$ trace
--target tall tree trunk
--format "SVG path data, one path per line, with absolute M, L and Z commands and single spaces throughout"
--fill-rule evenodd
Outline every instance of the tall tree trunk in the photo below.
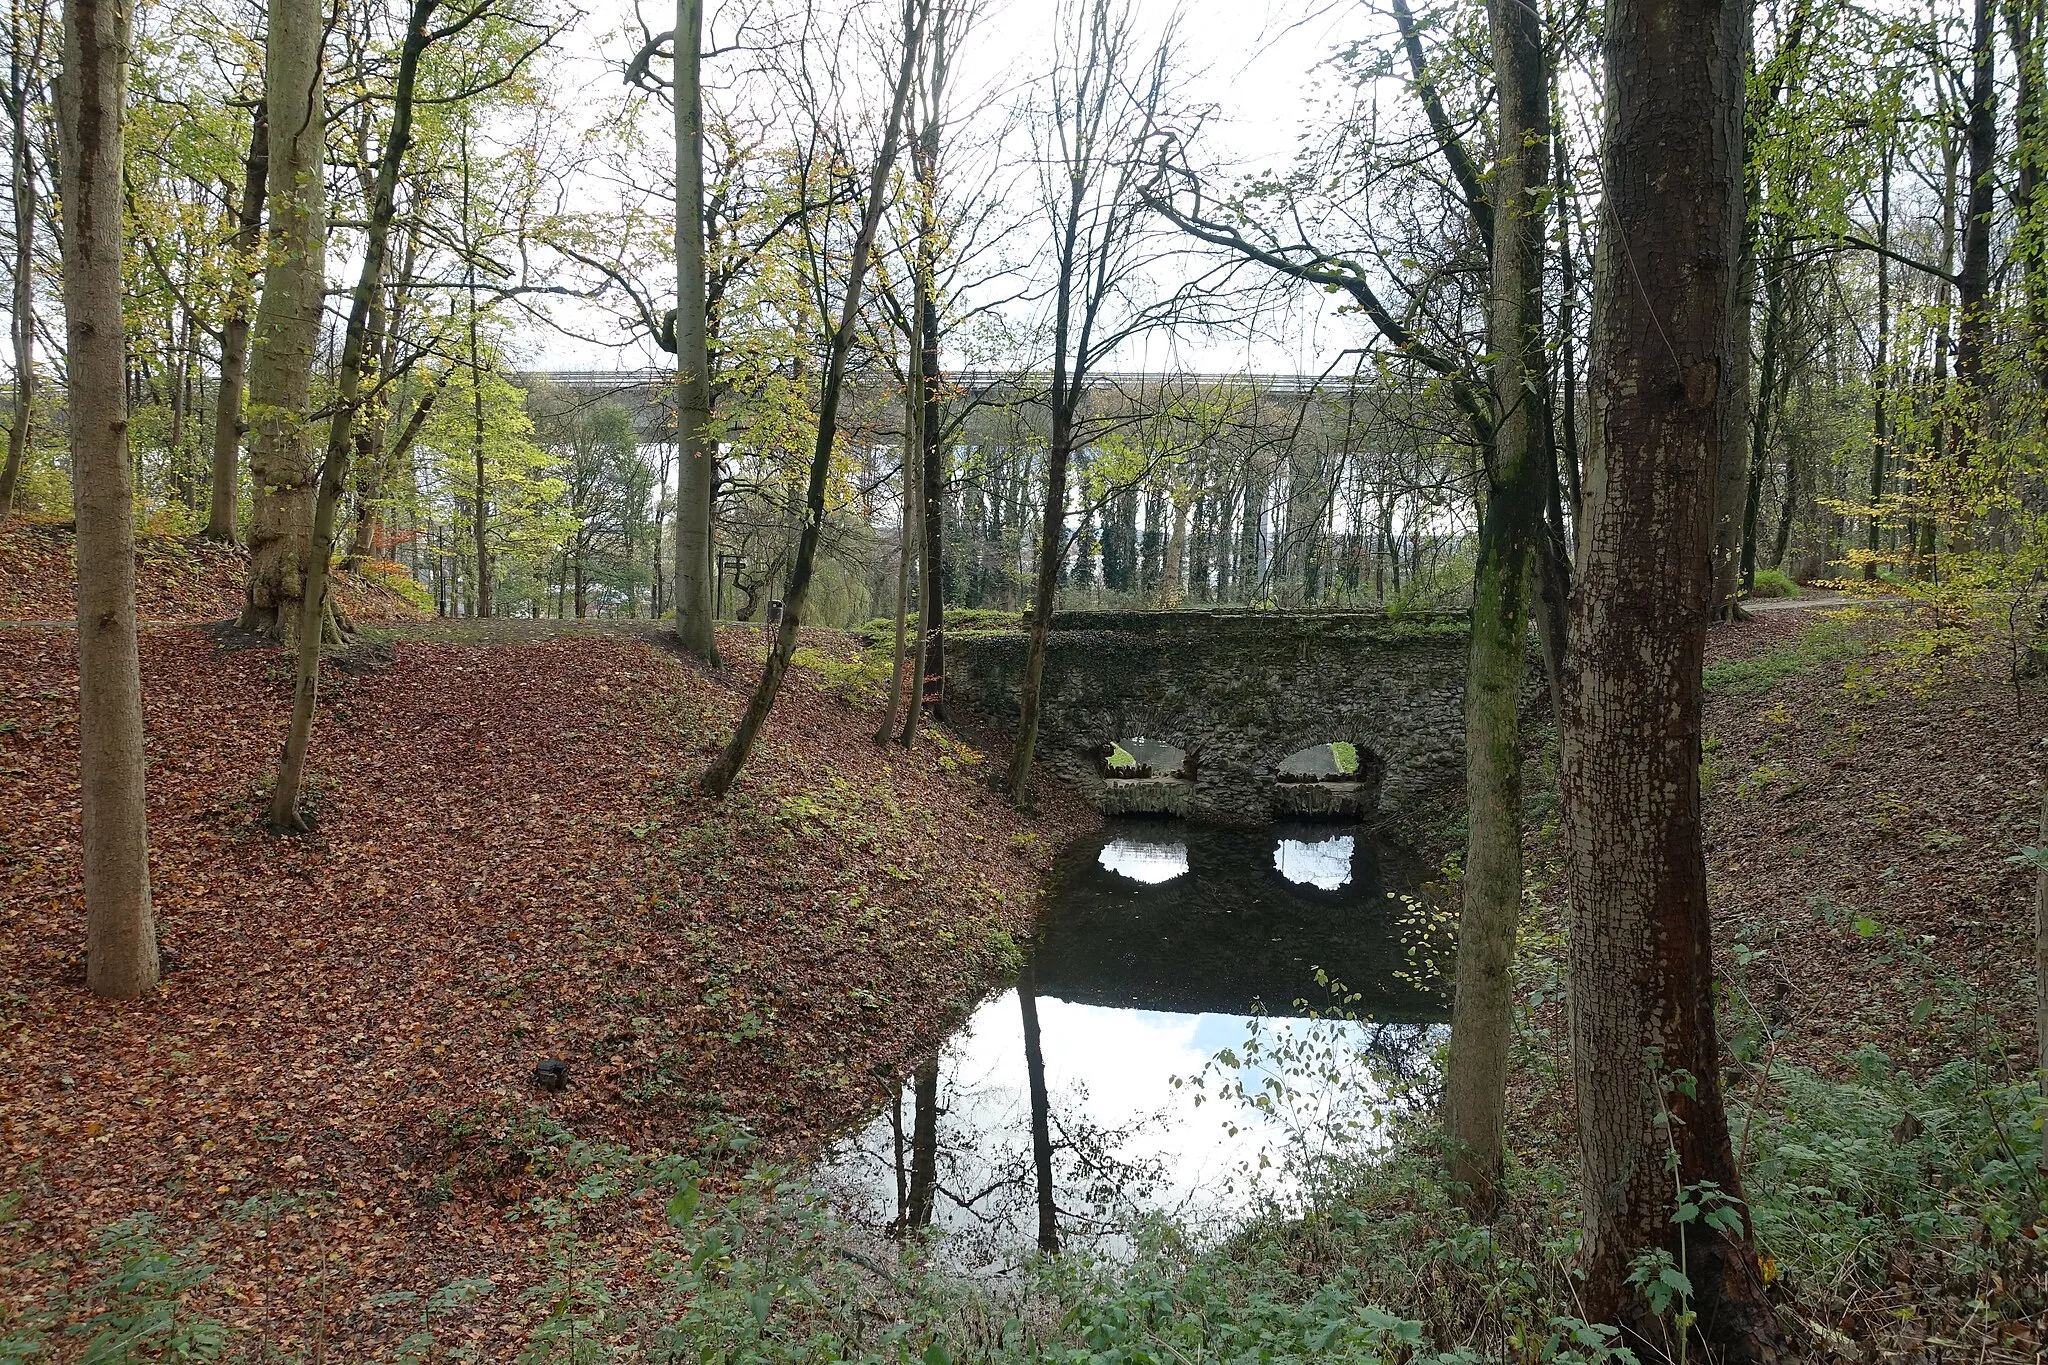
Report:
M 940 189 L 940 144 L 950 63 L 947 29 L 953 0 L 939 0 L 933 7 L 926 116 L 912 151 L 919 202 L 914 296 L 922 411 L 920 430 L 921 623 L 916 654 L 916 683 L 900 738 L 905 748 L 913 744 L 926 711 L 944 721 L 944 656 L 943 505 L 946 474 L 940 401 L 940 316 L 937 292 L 941 229 L 938 213 Z
M 370 203 L 364 257 L 345 325 L 333 413 L 329 421 L 313 516 L 306 587 L 296 633 L 294 703 L 286 742 L 268 810 L 267 823 L 275 833 L 305 831 L 311 826 L 298 801 L 315 718 L 332 554 L 355 420 L 363 400 L 362 381 L 372 362 L 373 337 L 369 319 L 384 276 L 399 173 L 411 139 L 414 92 L 421 55 L 438 36 L 427 28 L 440 0 L 412 0 L 395 79 L 392 124 L 381 155 Z
M 678 0 L 675 36 L 675 115 L 677 200 L 675 226 L 678 289 L 676 318 L 677 398 L 680 457 L 674 569 L 677 640 L 682 647 L 713 667 L 720 665 L 714 620 L 712 517 L 717 461 L 717 444 L 708 437 L 711 414 L 705 249 L 704 154 L 701 72 L 703 0 Z
M 1049 641 L 1050 619 L 1056 604 L 1058 575 L 1064 536 L 1067 471 L 1073 440 L 1073 409 L 1078 397 L 1078 381 L 1069 383 L 1064 338 L 1060 339 L 1054 365 L 1051 435 L 1035 588 L 1030 608 L 1026 664 L 1020 688 L 1020 716 L 1007 778 L 1007 793 L 1012 804 L 1022 806 L 1027 800 L 1038 729 L 1043 676 Z M 1062 311 L 1070 288 L 1063 272 Z
M 1967 188 L 1961 259 L 1957 279 L 1958 315 L 1955 360 L 1955 389 L 1950 410 L 1953 431 L 1949 440 L 1946 499 L 1957 543 L 1968 541 L 1971 500 L 1963 483 L 1975 462 L 1984 420 L 1983 389 L 1996 312 L 1991 296 L 1991 262 L 1997 167 L 1995 24 L 1991 0 L 1975 0 L 1972 54 L 1972 84 L 1967 116 Z
M 1881 249 L 1877 259 L 1876 336 L 1872 381 L 1872 434 L 1871 465 L 1868 486 L 1869 506 L 1866 518 L 1866 558 L 1862 576 L 1866 582 L 1878 580 L 1882 524 L 1880 509 L 1884 493 L 1889 436 L 1890 300 L 1890 259 L 1883 253 L 1889 250 L 1893 149 L 1888 135 L 1882 158 L 1879 216 L 1877 226 L 1877 243 Z
M 879 745 L 887 744 L 894 735 L 900 702 L 905 700 L 906 627 L 913 546 L 917 541 L 916 506 L 922 495 L 916 466 L 922 447 L 921 431 L 923 412 L 920 349 L 914 336 L 911 341 L 905 399 L 905 429 L 901 449 L 900 485 L 902 492 L 893 640 L 887 709 L 873 740 Z M 922 679 L 914 673 L 908 682 L 911 709 Z
M 123 318 L 123 127 L 131 17 L 125 0 L 67 0 L 63 12 L 62 78 L 59 84 L 63 288 L 70 400 L 67 404 L 75 475 L 83 888 L 87 917 L 87 981 L 94 995 L 126 999 L 146 994 L 158 983 L 159 963 L 149 881 L 143 718 L 136 619 L 132 487 L 128 445 Z
M 828 361 L 821 383 L 817 428 L 805 496 L 804 519 L 785 595 L 783 617 L 748 706 L 735 733 L 697 782 L 706 795 L 723 797 L 737 777 L 774 702 L 794 652 L 826 514 L 825 497 L 837 432 L 837 417 L 869 261 L 884 210 L 889 178 L 897 155 L 918 52 L 929 11 L 929 0 L 905 0 L 902 58 L 892 91 L 892 102 L 848 264 L 840 315 L 829 336 Z
M 42 52 L 47 10 L 36 9 L 31 32 L 29 7 L 18 3 L 10 6 L 9 81 L 7 99 L 11 135 L 10 183 L 13 208 L 11 336 L 15 384 L 4 464 L 0 462 L 0 522 L 10 516 L 31 438 L 37 379 L 34 363 L 35 319 L 34 268 L 34 237 L 39 203 L 29 125 L 30 103 Z
M 1610 0 L 1606 32 L 1606 227 L 1598 272 L 1591 372 L 1598 377 L 1587 489 L 1584 563 L 1575 589 L 1562 741 L 1567 885 L 1573 912 L 1569 955 L 1574 1076 L 1582 1167 L 1586 1318 L 1623 1323 L 1646 1349 L 1664 1348 L 1664 1323 L 1627 1279 L 1639 1255 L 1668 1255 L 1689 1279 L 1698 1332 L 1716 1360 L 1775 1361 L 1782 1347 L 1749 1238 L 1746 1206 L 1731 1201 L 1736 1230 L 1676 1219 L 1681 1199 L 1742 1198 L 1722 1100 L 1700 801 L 1701 669 L 1711 598 L 1715 476 L 1718 460 L 1741 457 L 1724 443 L 1720 390 L 1735 370 L 1731 273 L 1738 265 L 1743 214 L 1742 117 L 1748 5 L 1731 0 Z
M 248 402 L 254 438 L 249 455 L 252 501 L 249 529 L 250 569 L 241 626 L 280 639 L 294 627 L 303 597 L 316 473 L 307 434 L 313 365 L 318 344 L 325 285 L 326 210 L 324 173 L 323 8 L 316 0 L 272 0 L 266 40 L 265 97 L 269 126 L 266 204 L 268 212 L 263 287 L 256 314 L 248 374 Z
M 1543 303 L 1544 207 L 1537 191 L 1548 183 L 1549 113 L 1541 16 L 1522 0 L 1490 0 L 1494 67 L 1499 96 L 1499 150 L 1492 177 L 1494 235 L 1489 330 L 1497 417 L 1477 559 L 1465 699 L 1468 831 L 1445 1105 L 1452 1183 L 1464 1205 L 1478 1218 L 1491 1218 L 1497 1207 L 1507 1060 L 1513 1025 L 1512 963 L 1523 890 L 1520 695 L 1527 669 L 1528 593 L 1553 476 L 1543 393 Z
M 1765 471 L 1781 398 L 1780 382 L 1790 264 L 1790 242 L 1779 238 L 1763 266 L 1765 311 L 1760 364 L 1757 371 L 1756 391 L 1749 405 L 1747 479 L 1743 516 L 1740 564 L 1740 587 L 1744 593 L 1753 591 L 1760 535 L 1759 526 Z M 1746 358 L 1733 358 L 1739 373 L 1748 369 Z M 1717 469 L 1717 488 L 1727 473 Z M 1748 287 L 1738 282 L 1737 291 Z

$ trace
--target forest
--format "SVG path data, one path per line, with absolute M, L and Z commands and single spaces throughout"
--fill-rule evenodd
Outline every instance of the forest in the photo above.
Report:
M 679 0 L 668 9 L 554 0 L 7 0 L 0 627 L 0 1361 L 1040 1362 L 1076 1365 L 2025 1361 L 2048 1359 L 2048 0 L 1020 0 Z

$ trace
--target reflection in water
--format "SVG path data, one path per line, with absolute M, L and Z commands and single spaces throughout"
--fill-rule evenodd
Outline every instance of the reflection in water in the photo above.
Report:
M 1279 839 L 1274 854 L 1274 868 L 1291 882 L 1324 890 L 1338 890 L 1350 882 L 1354 843 L 1353 836 L 1345 835 L 1312 842 L 1285 838 Z
M 1109 845 L 1160 844 L 1124 833 L 1085 843 L 1065 860 L 1020 988 L 988 1000 L 911 1084 L 912 1122 L 905 1133 L 903 1101 L 833 1155 L 823 1173 L 857 1213 L 877 1223 L 945 1229 L 948 1258 L 982 1269 L 1011 1263 L 1024 1247 L 1086 1244 L 1115 1251 L 1133 1211 L 1158 1210 L 1222 1231 L 1260 1200 L 1293 1201 L 1309 1154 L 1334 1142 L 1375 1143 L 1379 1124 L 1429 1080 L 1445 1010 L 1437 996 L 1407 983 L 1388 870 L 1399 858 L 1364 835 L 1317 839 L 1309 830 L 1230 831 L 1185 827 L 1180 876 L 1147 883 L 1112 865 Z M 1348 843 L 1335 887 L 1294 880 L 1272 851 L 1279 835 L 1306 849 Z M 1354 1007 L 1374 1022 L 1313 1020 L 1297 998 L 1327 998 L 1314 979 L 1318 966 L 1360 996 Z
M 1121 837 L 1105 842 L 1097 856 L 1101 867 L 1136 882 L 1153 885 L 1169 881 L 1186 873 L 1189 867 L 1187 845 L 1181 842 L 1162 842 L 1148 839 Z

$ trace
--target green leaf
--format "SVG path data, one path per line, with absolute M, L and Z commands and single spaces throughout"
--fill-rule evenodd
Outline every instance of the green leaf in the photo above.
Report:
M 1693 1291 L 1688 1277 L 1674 1265 L 1665 1265 L 1659 1269 L 1658 1280 L 1678 1295 L 1690 1298 Z

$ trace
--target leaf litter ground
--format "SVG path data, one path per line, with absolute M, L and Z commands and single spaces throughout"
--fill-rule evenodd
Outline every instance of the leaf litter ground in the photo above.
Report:
M 396 1294 L 483 1276 L 499 1289 L 442 1329 L 498 1352 L 547 1310 L 518 1297 L 542 1272 L 536 1226 L 513 1215 L 551 1179 L 527 1165 L 521 1134 L 555 1124 L 588 1138 L 682 1151 L 744 1127 L 769 1157 L 802 1158 L 863 1117 L 1012 959 L 1055 848 L 1094 817 L 1050 789 L 1036 819 L 1013 814 L 980 782 L 985 766 L 958 740 L 880 751 L 869 740 L 874 721 L 795 672 L 737 789 L 723 805 L 702 801 L 687 785 L 737 717 L 759 656 L 756 632 L 727 632 L 728 674 L 709 675 L 644 639 L 596 634 L 489 644 L 402 637 L 328 673 L 313 765 L 314 836 L 274 839 L 256 824 L 288 714 L 289 678 L 281 650 L 225 648 L 196 628 L 151 628 L 142 634 L 154 896 L 170 971 L 159 994 L 134 1005 L 95 1001 L 82 989 L 74 645 L 70 632 L 21 626 L 0 634 L 0 773 L 6 893 L 0 926 L 0 1033 L 12 1089 L 0 1120 L 0 1189 L 16 1193 L 1 1230 L 0 1299 L 13 1317 L 90 1282 L 94 1232 L 138 1212 L 156 1215 L 163 1245 L 203 1238 L 216 1271 L 194 1302 L 243 1336 L 287 1347 L 346 1342 L 349 1356 L 402 1336 L 406 1310 L 378 1307 Z M 659 1203 L 590 1232 L 621 1253 L 660 1227 Z M 545 1057 L 568 1062 L 570 1088 L 545 1094 L 528 1077 Z

